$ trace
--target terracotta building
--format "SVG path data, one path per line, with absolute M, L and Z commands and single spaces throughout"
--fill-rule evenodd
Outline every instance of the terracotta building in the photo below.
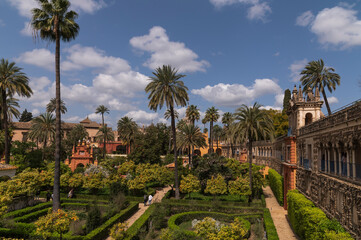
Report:
M 74 146 L 73 148 L 71 157 L 65 160 L 65 164 L 66 164 L 70 167 L 72 171 L 79 167 L 83 167 L 83 168 L 90 164 L 98 165 L 98 161 L 94 160 L 93 153 L 93 145 L 88 141 L 82 141 L 84 142 L 79 142 L 79 143 L 76 147 Z

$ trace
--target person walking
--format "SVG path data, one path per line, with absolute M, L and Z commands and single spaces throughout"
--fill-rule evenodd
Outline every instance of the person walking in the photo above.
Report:
M 148 197 L 145 193 L 144 196 L 144 206 L 147 206 Z
M 47 191 L 46 196 L 46 201 L 49 202 L 50 201 L 51 195 L 49 191 Z
M 151 205 L 151 203 L 153 196 L 150 194 L 148 198 L 148 204 Z

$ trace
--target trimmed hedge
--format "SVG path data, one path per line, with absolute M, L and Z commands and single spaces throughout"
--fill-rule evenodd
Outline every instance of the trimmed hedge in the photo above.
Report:
M 278 234 L 271 216 L 269 209 L 265 208 L 267 209 L 264 209 L 264 216 L 263 214 L 264 223 L 267 235 L 267 239 L 270 240 L 279 240 Z
M 50 208 L 46 208 L 35 212 L 32 212 L 26 215 L 24 215 L 20 217 L 14 218 L 13 221 L 16 222 L 26 223 L 30 223 L 37 220 L 38 218 L 47 214 Z
M 52 202 L 47 202 L 45 203 L 41 203 L 37 205 L 30 207 L 25 208 L 6 213 L 3 217 L 6 218 L 14 218 L 23 216 L 32 212 L 33 212 L 47 208 L 51 207 L 52 206 Z
M 143 213 L 141 217 L 136 220 L 127 230 L 126 232 L 126 236 L 125 240 L 137 240 L 139 239 L 138 235 L 140 231 L 148 222 L 150 218 L 150 217 L 155 209 L 155 204 L 150 205 L 147 210 Z
M 296 190 L 288 191 L 287 197 L 288 209 L 288 215 L 292 226 L 296 234 L 302 239 L 341 239 L 341 237 L 345 240 L 349 239 L 353 239 L 337 221 L 328 219 L 326 215 L 322 210 L 318 208 L 309 200 L 302 194 Z
M 94 230 L 88 234 L 82 239 L 86 240 L 102 240 L 109 236 L 109 231 L 112 226 L 117 223 L 126 220 L 136 212 L 138 211 L 138 202 L 131 202 L 127 208 L 123 210 L 122 210 L 117 214 L 112 217 L 99 227 Z
M 284 200 L 283 187 L 283 178 L 278 172 L 273 169 L 269 169 L 268 173 L 269 183 L 272 190 L 278 202 L 282 207 L 283 205 Z

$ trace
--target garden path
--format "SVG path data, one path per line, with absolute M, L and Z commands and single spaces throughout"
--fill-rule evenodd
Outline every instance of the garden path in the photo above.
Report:
M 144 204 L 143 203 L 139 203 L 139 208 L 137 212 L 129 218 L 126 222 L 128 226 L 128 228 L 144 213 L 149 206 L 144 206 Z M 171 188 L 170 186 L 160 189 L 162 190 L 157 190 L 156 193 L 153 198 L 152 203 L 159 202 L 161 201 L 164 196 Z M 106 240 L 112 240 L 114 239 L 109 236 Z
M 263 190 L 265 197 L 266 203 L 266 207 L 269 209 L 275 226 L 280 240 L 296 240 L 298 239 L 291 228 L 289 223 L 286 217 L 288 211 L 283 209 L 283 207 L 279 205 L 271 189 L 268 185 L 265 189 L 264 187 Z

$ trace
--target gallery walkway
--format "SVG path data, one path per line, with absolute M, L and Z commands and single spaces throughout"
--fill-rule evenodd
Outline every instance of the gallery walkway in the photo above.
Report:
M 144 203 L 139 203 L 139 208 L 137 212 L 129 218 L 126 222 L 128 226 L 128 228 L 144 213 L 149 206 L 144 206 Z M 172 187 L 166 187 L 161 190 L 157 190 L 157 191 L 153 198 L 152 203 L 160 202 L 164 196 L 171 188 Z M 109 237 L 105 240 L 111 240 L 114 238 Z
M 291 228 L 288 221 L 286 217 L 287 213 L 287 210 L 283 210 L 285 209 L 279 205 L 270 187 L 268 185 L 265 189 L 264 187 L 263 190 L 265 197 L 266 203 L 266 207 L 269 209 L 275 226 L 280 240 L 296 240 L 298 239 Z

